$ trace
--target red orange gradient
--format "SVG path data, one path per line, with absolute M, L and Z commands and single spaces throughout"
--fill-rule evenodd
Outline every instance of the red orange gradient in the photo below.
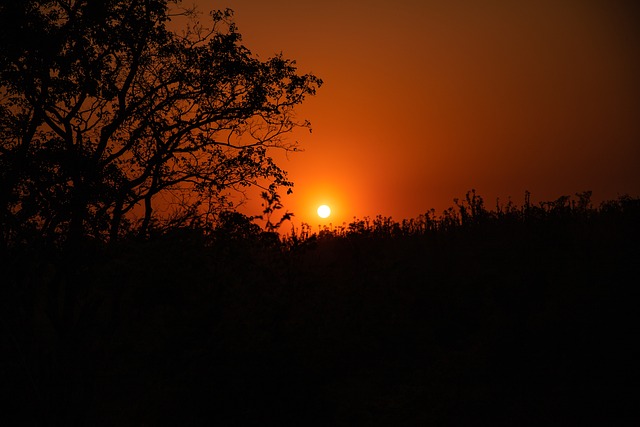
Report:
M 291 136 L 301 142 L 302 153 L 276 156 L 295 184 L 293 195 L 281 197 L 287 209 L 295 214 L 295 221 L 316 225 L 331 221 L 336 226 L 357 217 L 383 215 L 397 219 L 414 217 L 434 207 L 439 212 L 473 187 L 493 207 L 497 198 L 522 203 L 525 189 L 532 192 L 532 201 L 554 199 L 560 196 L 592 189 L 595 201 L 614 198 L 625 193 L 640 195 L 640 45 L 639 8 L 635 2 L 613 1 L 544 0 L 535 2 L 491 1 L 335 1 L 315 2 L 295 0 L 260 2 L 247 0 L 197 1 L 201 9 L 232 7 L 244 44 L 263 59 L 280 52 L 297 61 L 301 72 L 313 72 L 325 81 L 317 96 L 307 101 L 298 111 L 299 117 L 312 121 L 313 133 L 302 132 Z M 330 205 L 334 213 L 325 221 L 315 214 L 320 203 Z M 259 213 L 259 201 L 253 199 L 244 208 L 248 214 Z

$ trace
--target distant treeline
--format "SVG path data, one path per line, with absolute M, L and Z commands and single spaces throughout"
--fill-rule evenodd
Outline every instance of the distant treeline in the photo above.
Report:
M 82 249 L 31 245 L 2 250 L 0 377 L 5 425 L 39 426 L 46 425 L 138 426 L 143 425 L 278 425 L 355 426 L 471 425 L 520 426 L 593 424 L 637 426 L 637 307 L 640 300 L 640 199 L 627 196 L 593 207 L 588 193 L 536 205 L 500 205 L 490 210 L 473 190 L 438 218 L 431 212 L 415 219 L 396 222 L 389 218 L 354 220 L 350 225 L 313 233 L 307 225 L 286 235 L 266 231 L 238 212 L 223 213 L 216 228 L 181 227 L 148 237 L 107 244 L 88 240 Z

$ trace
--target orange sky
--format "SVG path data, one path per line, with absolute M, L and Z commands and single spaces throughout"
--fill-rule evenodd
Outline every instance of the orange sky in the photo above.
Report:
M 296 135 L 305 151 L 280 162 L 295 183 L 294 194 L 282 198 L 299 222 L 340 224 L 358 217 L 381 214 L 399 219 L 413 217 L 434 207 L 439 213 L 474 187 L 491 208 L 498 197 L 522 204 L 524 190 L 531 191 L 534 202 L 592 189 L 596 200 L 610 199 L 625 193 L 640 196 L 640 38 L 638 5 L 626 0 L 478 1 L 474 0 L 318 1 L 294 0 L 197 0 L 200 9 L 232 8 L 245 45 L 264 59 L 280 51 L 288 58 L 296 59 L 301 72 L 313 72 L 326 82 L 318 94 L 299 109 L 299 116 L 313 122 L 313 133 Z M 334 212 L 328 220 L 320 220 L 314 212 L 319 204 L 329 204 Z M 249 204 L 246 213 L 257 214 L 259 209 Z

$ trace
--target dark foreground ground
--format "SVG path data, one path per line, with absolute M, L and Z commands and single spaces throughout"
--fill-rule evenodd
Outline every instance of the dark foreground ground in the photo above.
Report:
M 4 425 L 83 425 L 100 426 L 213 425 L 380 426 L 427 425 L 567 426 L 598 422 L 608 425 L 638 425 L 638 309 L 640 282 L 640 210 L 637 200 L 625 200 L 603 209 L 518 211 L 502 215 L 481 212 L 419 226 L 385 222 L 353 224 L 348 230 L 312 237 L 300 236 L 283 243 L 239 221 L 205 237 L 195 230 L 178 230 L 147 241 L 130 241 L 106 248 L 93 244 L 74 254 L 30 248 L 14 248 L 3 253 L 1 363 L 0 368 Z

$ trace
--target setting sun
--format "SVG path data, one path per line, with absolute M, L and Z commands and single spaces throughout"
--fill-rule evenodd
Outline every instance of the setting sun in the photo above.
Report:
M 319 216 L 322 218 L 326 218 L 330 216 L 331 212 L 331 210 L 329 206 L 325 205 L 322 205 L 318 207 L 317 212 L 318 216 Z

